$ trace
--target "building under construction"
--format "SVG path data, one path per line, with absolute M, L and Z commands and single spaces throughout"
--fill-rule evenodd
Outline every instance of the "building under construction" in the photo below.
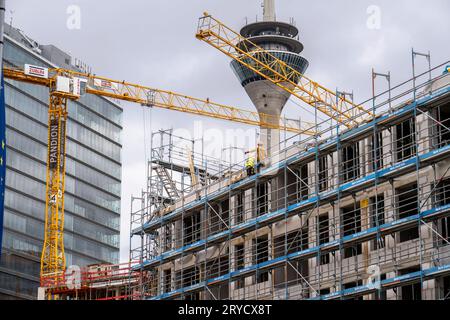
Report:
M 126 284 L 128 290 L 119 292 L 117 298 L 152 299 L 225 300 L 335 299 L 396 300 L 445 299 L 450 297 L 450 78 L 446 62 L 421 74 L 415 71 L 414 60 L 425 55 L 412 51 L 413 78 L 380 94 L 350 110 L 352 126 L 347 127 L 340 124 L 336 116 L 320 122 L 316 109 L 312 135 L 292 135 L 282 141 L 280 130 L 262 126 L 256 154 L 261 147 L 265 152 L 265 156 L 258 156 L 254 174 L 248 174 L 244 163 L 229 163 L 198 152 L 197 142 L 174 136 L 170 130 L 154 132 L 151 137 L 151 157 L 148 163 L 147 184 L 140 197 L 132 197 L 130 251 L 132 281 Z M 264 21 L 245 25 L 240 34 L 301 74 L 306 71 L 309 62 L 300 55 L 303 49 L 295 25 L 276 21 L 273 1 L 265 1 Z M 232 61 L 232 68 L 259 112 L 279 116 L 290 95 L 277 84 L 242 63 Z M 236 47 L 247 48 L 247 43 L 243 40 Z M 349 94 L 336 92 L 337 99 Z M 204 28 L 205 20 L 200 20 L 199 29 Z
M 133 270 L 142 272 L 139 291 L 144 299 L 342 299 L 443 299 L 450 296 L 450 159 L 450 76 L 443 72 L 445 64 L 428 71 L 361 104 L 373 114 L 370 119 L 346 130 L 331 120 L 321 122 L 315 119 L 316 135 L 309 137 L 299 135 L 280 142 L 280 131 L 261 128 L 261 142 L 269 155 L 259 163 L 255 175 L 247 175 L 243 163 L 218 165 L 219 161 L 177 149 L 170 132 L 160 132 L 152 136 L 152 155 L 148 170 L 148 185 L 141 198 L 132 200 L 132 260 L 140 261 Z M 299 41 L 297 28 L 291 24 L 276 21 L 272 1 L 266 1 L 264 21 L 247 25 L 241 31 L 241 35 L 265 49 L 302 74 L 309 64 L 300 54 L 303 47 Z M 279 115 L 290 95 L 240 63 L 233 61 L 232 67 L 259 112 Z M 353 110 L 355 119 L 361 115 L 358 110 Z M 413 60 L 421 56 L 413 51 Z
M 132 259 L 140 262 L 133 270 L 142 272 L 139 291 L 143 298 L 162 299 L 313 299 L 349 298 L 382 299 L 444 299 L 450 294 L 450 162 L 450 78 L 447 74 L 432 79 L 432 86 L 417 86 L 416 99 L 407 98 L 415 91 L 409 90 L 374 107 L 374 111 L 385 109 L 376 119 L 362 126 L 341 133 L 323 132 L 327 137 L 322 139 L 318 136 L 299 141 L 295 136 L 291 144 L 273 156 L 277 161 L 264 166 L 254 176 L 246 176 L 243 164 L 231 164 L 219 172 L 213 161 L 194 163 L 198 182 L 193 186 L 185 181 L 191 179 L 190 153 L 172 145 L 170 132 L 157 132 L 158 140 L 165 141 L 152 149 L 153 158 L 149 163 L 148 186 L 141 198 L 133 198 L 132 219 L 132 237 L 138 245 L 131 252 Z M 395 100 L 406 100 L 398 105 L 394 105 Z

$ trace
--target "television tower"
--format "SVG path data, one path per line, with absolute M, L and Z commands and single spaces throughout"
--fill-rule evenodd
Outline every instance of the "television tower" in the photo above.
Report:
M 303 74 L 306 70 L 309 64 L 307 60 L 300 55 L 303 50 L 303 45 L 298 39 L 299 32 L 297 27 L 290 23 L 281 22 L 276 20 L 275 0 L 264 0 L 264 16 L 263 21 L 248 24 L 241 29 L 240 34 L 255 44 L 263 48 L 279 59 L 283 61 L 296 70 Z M 231 63 L 231 67 L 255 106 L 258 112 L 275 116 L 280 117 L 281 112 L 289 98 L 290 94 L 233 59 Z M 280 133 L 278 129 L 272 129 L 261 127 L 260 142 L 263 146 L 268 156 L 279 151 Z M 251 52 L 252 48 L 249 48 L 247 52 Z

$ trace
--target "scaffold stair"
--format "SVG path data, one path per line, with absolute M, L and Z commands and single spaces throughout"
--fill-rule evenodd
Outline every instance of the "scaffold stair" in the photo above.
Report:
M 159 178 L 163 184 L 165 190 L 170 198 L 179 198 L 179 193 L 174 182 L 165 167 L 161 166 L 162 165 L 158 165 L 154 167 L 154 169 Z

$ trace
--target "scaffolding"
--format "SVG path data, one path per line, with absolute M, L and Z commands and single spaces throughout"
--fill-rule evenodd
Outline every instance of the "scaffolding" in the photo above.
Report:
M 416 76 L 414 63 L 413 78 L 374 97 L 362 104 L 376 116 L 355 128 L 341 131 L 342 127 L 332 119 L 319 122 L 316 109 L 315 119 L 316 127 L 326 128 L 313 137 L 290 136 L 280 144 L 279 152 L 270 156 L 255 175 L 247 176 L 242 163 L 230 163 L 208 157 L 196 145 L 197 141 L 186 141 L 191 147 L 180 147 L 171 131 L 160 131 L 152 134 L 151 160 L 148 166 L 148 183 L 140 198 L 132 198 L 131 218 L 130 259 L 138 262 L 132 269 L 141 275 L 138 291 L 143 299 L 231 299 L 235 300 L 290 299 L 449 299 L 450 246 L 450 79 L 442 70 L 449 62 L 445 63 Z M 347 93 L 336 91 L 337 98 Z M 413 50 L 413 61 L 417 54 Z M 362 116 L 355 111 L 355 117 Z
M 141 197 L 131 197 L 131 209 L 130 230 L 137 230 L 146 223 L 155 221 L 172 210 L 174 205 L 178 201 L 183 201 L 190 197 L 200 197 L 200 190 L 218 180 L 229 176 L 242 167 L 233 165 L 225 160 L 213 158 L 204 154 L 204 139 L 188 139 L 173 134 L 173 129 L 160 130 L 151 134 L 150 145 L 151 159 L 147 164 L 147 183 L 146 190 L 141 192 Z M 130 260 L 143 262 L 155 258 L 172 246 L 172 229 L 163 227 L 161 230 L 149 232 L 142 231 L 131 235 L 130 240 Z M 158 273 L 153 270 L 149 270 L 140 269 L 142 275 L 139 290 L 142 294 L 142 298 L 147 297 L 150 289 L 157 281 Z
M 70 268 L 63 274 L 56 277 L 51 275 L 42 278 L 42 287 L 43 291 L 41 299 L 56 300 L 132 300 L 141 298 L 140 294 L 136 291 L 138 282 L 141 275 L 139 272 L 133 271 L 131 267 L 133 263 L 132 262 L 121 264 L 95 264 L 80 268 Z

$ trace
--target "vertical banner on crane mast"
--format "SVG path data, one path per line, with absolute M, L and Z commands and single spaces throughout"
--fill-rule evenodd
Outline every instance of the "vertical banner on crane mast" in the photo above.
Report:
M 3 227 L 4 205 L 5 184 L 6 168 L 6 140 L 5 109 L 4 84 L 3 73 L 1 75 L 0 100 L 0 153 L 0 256 L 1 258 L 2 245 Z
M 0 179 L 0 257 L 1 259 L 2 249 L 3 228 L 4 208 L 5 179 L 6 174 L 6 137 L 5 102 L 4 90 L 3 67 L 3 51 L 4 29 L 5 7 L 5 0 L 0 0 L 0 68 L 0 112 Z

